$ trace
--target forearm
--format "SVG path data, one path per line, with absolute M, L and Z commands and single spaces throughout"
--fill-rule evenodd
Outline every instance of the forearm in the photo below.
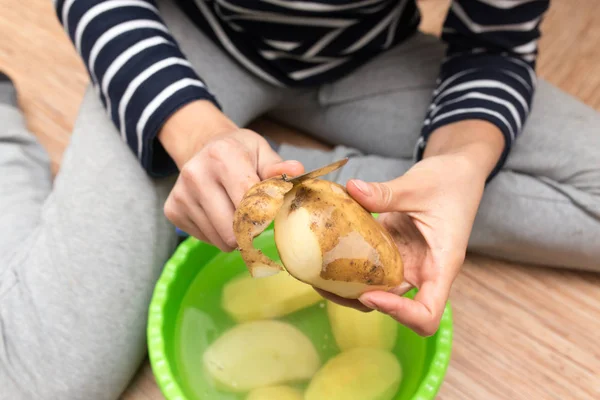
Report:
M 177 165 L 157 138 L 158 133 L 171 117 L 188 104 L 202 100 L 210 101 L 218 106 L 217 101 L 187 60 L 164 23 L 153 0 L 143 0 L 128 2 L 121 2 L 105 0 L 82 0 L 74 1 L 56 0 L 55 6 L 58 17 L 86 66 L 93 84 L 116 129 L 150 175 L 163 176 L 176 172 Z
M 491 180 L 502 167 L 525 124 L 531 108 L 536 85 L 535 64 L 537 53 L 537 42 L 540 35 L 539 24 L 550 3 L 546 0 L 531 2 L 517 2 L 509 7 L 500 7 L 493 2 L 473 0 L 454 0 L 445 21 L 442 39 L 448 44 L 447 57 L 443 60 L 437 85 L 433 94 L 432 103 L 426 115 L 420 141 L 416 150 L 416 161 L 425 156 L 424 149 L 430 155 L 452 147 L 465 145 L 472 140 L 468 148 L 479 154 L 471 157 L 478 159 L 495 160 L 496 164 L 489 169 L 487 162 L 481 165 L 490 172 L 487 181 Z M 499 132 L 504 138 L 503 145 L 487 143 Z M 437 141 L 442 141 L 443 146 L 430 143 L 434 135 Z M 454 138 L 440 138 L 447 133 Z M 477 26 L 491 29 L 482 32 Z M 498 157 L 496 152 L 498 148 L 502 149 Z
M 454 154 L 465 158 L 465 160 L 472 164 L 482 173 L 484 177 L 488 177 L 496 166 L 503 152 L 505 145 L 505 139 L 500 129 L 493 124 L 489 122 L 481 120 L 465 120 L 443 126 L 435 130 L 430 136 L 426 147 L 423 154 L 423 158 L 444 155 Z

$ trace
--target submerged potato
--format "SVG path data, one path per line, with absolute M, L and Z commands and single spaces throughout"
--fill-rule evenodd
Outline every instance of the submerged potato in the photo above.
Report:
M 389 400 L 393 399 L 400 385 L 402 372 L 400 364 L 394 355 L 389 352 L 379 349 L 357 348 L 342 353 L 329 360 L 317 373 L 310 382 L 305 394 L 305 400 Z
M 311 286 L 299 281 L 284 271 L 275 275 L 259 279 L 255 279 L 247 275 L 235 279 L 226 284 L 223 290 L 222 307 L 236 322 L 246 322 L 254 320 L 277 318 L 284 316 L 315 304 L 323 299 Z
M 265 387 L 256 389 L 250 392 L 246 400 L 303 400 L 302 392 L 300 390 L 293 388 L 289 386 L 274 386 L 270 387 Z
M 271 179 L 258 184 L 250 190 L 237 210 L 234 220 L 234 229 L 243 257 L 253 276 L 258 276 L 251 271 L 256 268 L 258 256 L 255 250 L 247 250 L 253 241 L 248 241 L 248 226 L 255 226 L 250 236 L 254 238 L 268 226 L 271 216 L 275 222 L 275 242 L 285 269 L 295 278 L 318 288 L 346 298 L 357 298 L 363 293 L 370 290 L 391 290 L 403 282 L 403 263 L 398 250 L 390 235 L 369 212 L 348 195 L 344 187 L 326 180 L 312 179 L 292 187 L 285 186 L 286 180 Z M 261 265 L 268 264 L 261 258 Z
M 328 301 L 327 304 L 327 313 L 335 340 L 338 346 L 342 350 L 348 350 L 354 348 L 378 348 L 384 350 L 392 350 L 396 342 L 398 330 L 398 323 L 388 315 L 377 312 L 366 313 Z
M 311 378 L 320 366 L 320 359 L 312 343 L 306 335 L 292 325 L 280 321 L 266 320 L 246 323 L 238 325 L 226 332 L 210 345 L 203 355 L 203 365 L 208 375 L 218 389 L 237 393 L 249 391 L 260 387 L 278 385 L 292 382 L 305 381 Z

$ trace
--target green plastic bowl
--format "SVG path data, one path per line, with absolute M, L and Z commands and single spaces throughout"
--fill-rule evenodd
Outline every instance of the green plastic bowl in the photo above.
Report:
M 159 387 L 167 400 L 231 400 L 244 399 L 245 395 L 231 394 L 217 391 L 202 373 L 202 355 L 205 349 L 221 334 L 235 324 L 220 307 L 222 287 L 232 278 L 247 271 L 239 252 L 223 253 L 214 247 L 190 237 L 180 245 L 166 265 L 160 278 L 156 285 L 150 306 L 147 331 L 150 362 Z M 438 332 L 431 337 L 423 338 L 398 324 L 398 341 L 393 351 L 402 365 L 403 378 L 395 400 L 429 400 L 434 399 L 443 381 L 450 359 L 453 333 L 451 307 L 447 304 Z M 323 361 L 338 353 L 328 322 L 323 301 L 312 307 L 297 312 L 281 319 L 293 324 L 306 334 L 314 343 Z M 273 259 L 279 259 L 273 238 L 273 232 L 270 228 L 255 240 L 255 245 Z M 406 296 L 414 296 L 413 291 Z

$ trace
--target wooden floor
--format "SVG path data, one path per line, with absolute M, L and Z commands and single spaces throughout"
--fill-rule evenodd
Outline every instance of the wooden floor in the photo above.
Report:
M 505 263 L 482 257 L 470 255 L 451 295 L 455 319 L 454 352 L 446 380 L 439 394 L 439 399 L 536 399 L 600 399 L 600 276 L 596 274 L 571 272 Z M 82 64 L 59 26 L 51 8 L 51 0 L 0 0 L 0 68 L 15 78 L 30 129 L 40 138 L 51 154 L 53 170 L 57 171 L 88 78 Z M 551 10 L 543 25 L 544 34 L 538 71 L 541 76 L 600 111 L 600 0 L 553 0 Z M 163 399 L 146 363 L 122 398 L 129 400 Z M 425 15 L 422 29 L 438 33 L 448 4 L 448 0 L 424 0 L 421 5 Z M 297 135 L 263 120 L 256 126 L 279 136 L 299 140 Z

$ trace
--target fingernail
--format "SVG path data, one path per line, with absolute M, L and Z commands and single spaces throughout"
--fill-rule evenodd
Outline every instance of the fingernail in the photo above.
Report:
M 402 296 L 412 289 L 415 286 L 405 281 L 396 287 L 390 290 L 390 292 L 399 296 Z
M 360 296 L 359 300 L 362 304 L 369 308 L 374 310 L 378 310 L 378 308 L 376 304 L 372 302 L 372 300 L 368 297 L 363 297 L 365 296 L 361 297 Z
M 356 186 L 358 190 L 366 196 L 371 196 L 372 192 L 370 187 L 366 182 L 359 180 L 353 180 L 354 185 Z
M 283 165 L 291 167 L 300 165 L 302 164 L 298 161 L 294 160 L 287 160 L 282 162 Z

